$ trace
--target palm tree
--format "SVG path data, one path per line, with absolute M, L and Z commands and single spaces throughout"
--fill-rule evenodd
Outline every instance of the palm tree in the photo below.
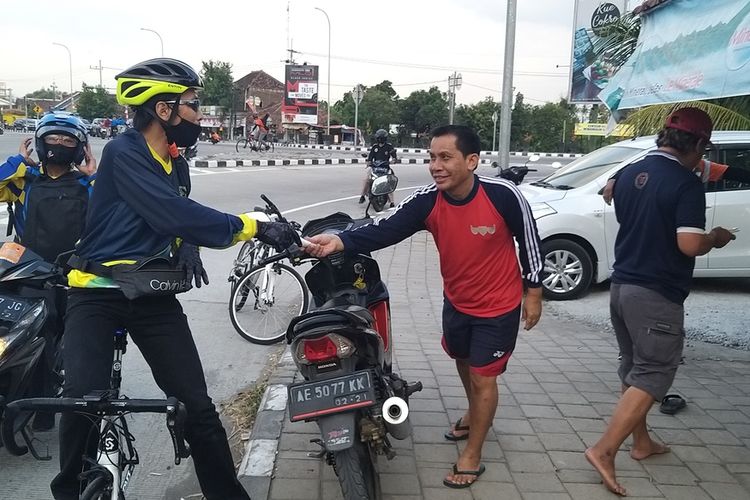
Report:
M 624 123 L 635 128 L 637 135 L 646 135 L 655 133 L 662 128 L 666 117 L 676 109 L 683 107 L 697 107 L 707 112 L 712 119 L 715 130 L 750 130 L 750 94 L 736 97 L 653 105 L 629 112 Z M 609 27 L 609 34 L 597 41 L 594 45 L 594 51 L 597 57 L 605 58 L 618 70 L 635 53 L 641 26 L 640 17 L 627 12 L 615 23 Z

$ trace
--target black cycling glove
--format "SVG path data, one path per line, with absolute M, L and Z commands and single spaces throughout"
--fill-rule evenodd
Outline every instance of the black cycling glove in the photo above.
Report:
M 257 231 L 255 238 L 266 244 L 272 245 L 277 251 L 281 252 L 293 245 L 301 246 L 301 242 L 296 230 L 286 223 L 278 222 L 267 222 L 257 221 Z
M 208 276 L 203 266 L 198 246 L 183 242 L 178 248 L 176 253 L 177 263 L 177 269 L 185 269 L 188 283 L 194 281 L 197 288 L 201 287 L 202 283 L 209 284 Z

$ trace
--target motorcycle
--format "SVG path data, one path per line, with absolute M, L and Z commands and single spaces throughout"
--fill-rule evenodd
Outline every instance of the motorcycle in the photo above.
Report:
M 30 384 L 35 371 L 41 367 L 43 363 L 50 363 L 45 369 L 53 370 L 53 374 L 58 378 L 56 386 L 61 386 L 62 380 L 60 368 L 59 349 L 54 349 L 58 355 L 55 360 L 46 360 L 44 355 L 45 345 L 50 340 L 45 336 L 43 328 L 49 314 L 44 297 L 30 297 L 19 292 L 22 287 L 40 290 L 49 290 L 59 285 L 64 278 L 58 266 L 47 262 L 30 250 L 16 243 L 6 242 L 0 248 L 0 420 L 2 416 L 4 404 L 30 396 Z M 14 432 L 20 434 L 34 457 L 41 460 L 50 458 L 39 456 L 33 445 L 33 439 L 28 430 L 27 425 L 32 416 L 32 412 L 27 412 L 16 420 Z
M 494 162 L 491 164 L 492 168 L 499 168 L 499 172 L 496 176 L 510 181 L 517 185 L 521 184 L 525 176 L 530 172 L 535 172 L 538 170 L 534 169 L 528 168 L 528 162 L 534 163 L 540 160 L 540 155 L 530 155 L 527 159 L 523 166 L 516 165 L 505 168 L 499 167 L 498 163 Z
M 396 190 L 398 183 L 398 178 L 394 173 L 388 160 L 371 161 L 371 169 L 369 182 L 370 186 L 369 200 L 365 210 L 365 217 L 369 217 L 369 208 L 371 207 L 377 212 L 381 212 L 386 206 L 389 201 L 389 195 Z M 368 156 L 364 153 L 362 156 Z
M 379 482 L 376 467 L 377 455 L 383 455 L 390 461 L 396 454 L 388 438 L 405 439 L 411 435 L 408 400 L 410 395 L 423 389 L 421 382 L 409 384 L 392 371 L 393 342 L 388 291 L 381 277 L 377 262 L 368 255 L 338 253 L 318 260 L 306 274 L 305 279 L 313 298 L 311 311 L 290 321 L 286 334 L 292 357 L 305 381 L 288 386 L 289 417 L 292 422 L 317 422 L 322 437 L 310 441 L 320 446 L 320 451 L 310 456 L 325 458 L 338 477 L 344 500 L 374 500 L 379 497 Z M 354 220 L 345 213 L 335 213 L 324 218 L 310 221 L 302 229 L 302 237 L 325 233 L 335 233 L 370 223 L 370 219 Z M 286 258 L 291 254 L 287 251 L 270 259 Z

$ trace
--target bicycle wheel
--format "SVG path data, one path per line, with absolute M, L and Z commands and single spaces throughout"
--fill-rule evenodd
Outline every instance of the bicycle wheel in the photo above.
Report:
M 248 147 L 248 142 L 247 138 L 241 138 L 237 141 L 236 146 L 236 152 L 240 153 L 240 148 L 245 149 Z
M 265 140 L 264 145 L 267 151 L 273 153 L 274 151 L 274 145 L 272 142 L 266 141 Z
M 250 342 L 263 345 L 273 344 L 283 339 L 288 325 L 293 318 L 306 312 L 309 306 L 309 291 L 302 277 L 292 268 L 283 264 L 275 263 L 268 266 L 252 269 L 241 278 L 232 292 L 229 305 L 230 319 L 237 333 Z
M 110 500 L 112 495 L 112 487 L 111 482 L 106 476 L 100 475 L 90 481 L 81 495 L 79 500 Z

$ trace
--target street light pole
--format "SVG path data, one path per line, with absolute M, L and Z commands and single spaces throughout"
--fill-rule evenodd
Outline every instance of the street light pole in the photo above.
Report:
M 316 6 L 315 9 L 321 11 L 325 16 L 327 20 L 328 26 L 328 72 L 327 85 L 328 89 L 327 102 L 327 133 L 330 141 L 330 116 L 331 104 L 330 100 L 331 82 L 331 28 L 330 19 L 326 11 Z
M 140 30 L 152 32 L 152 33 L 156 34 L 160 41 L 161 49 L 161 57 L 164 57 L 163 42 L 163 40 L 160 34 L 156 31 L 152 29 L 144 28 L 140 28 Z
M 73 92 L 73 88 L 72 65 L 72 58 L 70 49 L 65 45 L 60 43 L 54 42 L 51 44 L 56 45 L 65 48 L 68 53 L 69 59 L 69 67 L 70 89 L 70 93 L 72 99 Z

